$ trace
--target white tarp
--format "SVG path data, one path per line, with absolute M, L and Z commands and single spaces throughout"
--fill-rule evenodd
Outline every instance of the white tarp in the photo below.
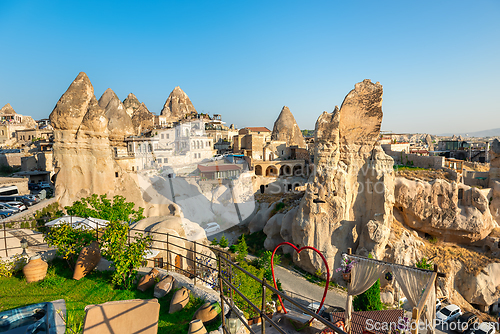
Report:
M 74 216 L 64 216 L 46 223 L 45 226 L 55 226 L 63 224 L 71 224 L 74 228 L 93 229 L 102 228 L 106 226 L 110 222 L 106 220 L 89 217 L 90 218 L 85 218 Z

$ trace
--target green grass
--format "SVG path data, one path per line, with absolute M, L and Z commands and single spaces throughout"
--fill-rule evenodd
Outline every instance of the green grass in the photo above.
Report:
M 66 303 L 68 323 L 68 327 L 79 328 L 83 322 L 85 314 L 84 307 L 90 304 L 100 304 L 108 301 L 132 299 L 153 299 L 153 289 L 143 292 L 136 290 L 121 290 L 112 288 L 110 272 L 99 272 L 95 271 L 78 281 L 72 279 L 72 272 L 63 261 L 57 259 L 50 263 L 46 278 L 41 282 L 27 283 L 22 272 L 8 278 L 0 276 L 0 312 L 36 303 L 64 299 Z M 160 312 L 158 328 L 158 333 L 187 333 L 189 324 L 195 312 L 205 301 L 192 297 L 187 306 L 182 310 L 173 314 L 168 313 L 170 302 L 174 292 L 172 291 L 164 297 L 159 299 L 160 307 Z M 214 323 L 206 326 L 207 331 L 216 330 L 220 324 L 220 318 Z

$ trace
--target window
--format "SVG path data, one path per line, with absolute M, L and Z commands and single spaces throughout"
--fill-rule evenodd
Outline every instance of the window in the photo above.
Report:
M 161 139 L 164 139 L 164 134 L 161 134 Z
M 169 134 L 166 134 L 166 139 L 169 139 Z
M 134 166 L 132 166 L 132 171 L 134 171 Z
M 163 258 L 154 258 L 154 267 L 156 267 L 163 268 L 164 264 L 163 263 Z
M 118 178 L 119 174 L 118 172 L 115 172 L 115 177 Z
M 164 158 L 164 163 L 168 163 L 168 158 Z

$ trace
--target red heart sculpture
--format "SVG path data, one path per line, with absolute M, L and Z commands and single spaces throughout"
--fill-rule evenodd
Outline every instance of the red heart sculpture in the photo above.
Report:
M 271 265 L 273 281 L 275 289 L 278 290 L 275 277 L 274 270 L 274 256 L 278 248 L 283 245 L 287 245 L 293 247 L 299 255 L 302 250 L 306 249 L 310 249 L 314 251 L 320 255 L 326 267 L 327 271 L 327 275 L 326 284 L 322 300 L 316 314 L 320 314 L 319 313 L 324 303 L 327 293 L 329 284 L 330 274 L 328 265 L 326 259 L 320 251 L 313 247 L 309 246 L 305 246 L 299 249 L 294 245 L 288 242 L 283 242 L 277 245 L 272 254 L 271 261 Z M 280 295 L 278 295 L 279 300 L 285 313 L 288 313 L 283 303 Z

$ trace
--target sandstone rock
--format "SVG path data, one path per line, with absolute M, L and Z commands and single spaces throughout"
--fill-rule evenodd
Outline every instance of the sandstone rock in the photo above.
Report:
M 387 239 L 387 229 L 392 221 L 394 179 L 393 160 L 384 153 L 377 141 L 379 137 L 382 118 L 382 85 L 365 80 L 356 86 L 346 97 L 340 109 L 336 107 L 332 113 L 325 112 L 317 119 L 315 131 L 315 173 L 310 176 L 305 194 L 295 215 L 291 228 L 293 243 L 300 246 L 313 246 L 319 249 L 327 259 L 329 266 L 332 270 L 340 265 L 341 253 L 352 247 L 356 252 L 364 254 L 370 252 L 378 259 L 383 258 Z M 293 259 L 297 264 L 310 272 L 314 272 L 318 269 L 325 271 L 320 257 L 311 252 L 303 254 Z
M 428 146 L 428 151 L 434 151 L 434 144 L 432 140 L 432 138 L 428 133 L 425 138 L 425 141 Z
M 267 203 L 262 203 L 261 202 L 259 211 L 258 211 L 249 223 L 248 226 L 249 232 L 252 233 L 263 230 L 267 222 L 271 216 L 271 211 L 275 208 L 276 204 L 277 203 L 273 203 L 270 207 Z
M 141 134 L 143 132 L 153 129 L 154 125 L 154 114 L 150 112 L 147 108 L 143 102 L 137 110 L 135 110 L 132 116 L 132 122 L 137 134 Z
M 272 140 L 283 141 L 287 142 L 287 146 L 291 146 L 296 145 L 304 149 L 306 146 L 304 139 L 299 127 L 296 122 L 294 117 L 287 106 L 284 106 L 282 109 L 280 114 L 274 124 L 274 125 L 271 137 Z
M 137 98 L 133 93 L 129 93 L 129 94 L 125 100 L 123 101 L 123 105 L 127 113 L 131 118 L 135 110 L 140 109 L 138 108 L 142 105 L 141 104 Z
M 455 283 L 456 289 L 469 303 L 486 306 L 494 304 L 500 298 L 500 263 L 491 263 L 476 276 L 469 274 L 461 273 Z
M 186 93 L 177 85 L 170 94 L 165 103 L 161 111 L 161 115 L 166 116 L 171 120 L 178 120 L 182 119 L 186 115 L 197 114 L 196 110 L 190 100 Z
M 112 89 L 108 88 L 101 97 L 98 102 L 99 106 L 105 110 L 105 115 L 108 120 L 109 140 L 115 145 L 125 146 L 124 139 L 126 137 L 134 135 L 136 133 L 131 118 L 126 111 L 124 106 Z
M 392 305 L 394 302 L 394 295 L 392 291 L 387 291 L 385 292 L 381 292 L 380 295 L 381 301 L 383 304 Z
M 490 158 L 489 182 L 489 186 L 492 190 L 489 200 L 490 211 L 495 220 L 498 226 L 500 223 L 500 142 L 497 138 L 491 143 Z
M 0 110 L 0 114 L 16 114 L 15 110 L 13 108 L 10 104 L 11 103 L 7 103 L 7 104 L 3 106 Z
M 405 224 L 416 230 L 440 237 L 445 241 L 463 243 L 472 243 L 485 238 L 492 230 L 496 226 L 491 216 L 488 206 L 488 199 L 479 189 L 456 183 L 450 183 L 443 179 L 439 179 L 429 182 L 417 180 L 408 180 L 404 178 L 396 177 L 395 195 L 396 207 L 401 211 Z M 459 200 L 459 191 L 462 198 Z
M 269 219 L 265 226 L 263 230 L 267 237 L 264 243 L 264 247 L 268 250 L 272 250 L 280 243 L 284 241 L 280 234 L 281 230 L 282 222 L 283 218 L 285 215 L 281 213 L 277 213 Z

